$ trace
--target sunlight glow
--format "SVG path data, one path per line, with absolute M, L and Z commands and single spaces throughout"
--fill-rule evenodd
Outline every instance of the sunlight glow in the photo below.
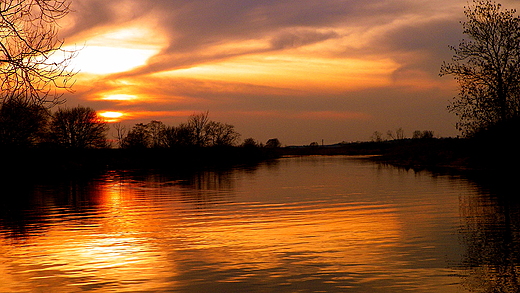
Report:
M 120 118 L 121 118 L 125 115 L 121 112 L 111 111 L 107 111 L 99 113 L 99 116 L 104 117 L 106 122 L 117 122 L 121 120 Z
M 124 72 L 145 64 L 148 59 L 157 53 L 157 50 L 151 49 L 135 49 L 119 47 L 97 46 L 90 46 L 80 49 L 77 56 L 73 59 L 71 67 L 82 72 L 97 74 L 107 74 L 120 72 Z
M 101 100 L 114 101 L 129 101 L 137 99 L 137 96 L 135 95 L 123 94 L 111 94 L 113 95 L 108 95 L 100 99 L 103 99 Z
M 127 27 L 114 30 L 103 33 L 87 40 L 83 49 L 76 46 L 68 46 L 63 49 L 67 50 L 78 51 L 77 55 L 72 61 L 71 67 L 83 73 L 100 74 L 108 74 L 128 71 L 139 66 L 145 65 L 148 59 L 157 54 L 164 45 L 165 39 L 155 31 L 141 24 L 137 23 L 135 26 Z
M 331 91 L 383 86 L 389 85 L 392 81 L 389 77 L 398 66 L 395 62 L 389 59 L 375 60 L 314 58 L 306 56 L 273 55 L 269 56 L 261 55 L 256 55 L 236 58 L 217 63 L 200 65 L 195 67 L 167 72 L 162 74 L 172 77 L 181 77 L 220 81 L 231 81 L 273 87 L 326 91 Z
M 101 113 L 100 112 L 100 116 L 108 118 L 118 118 L 124 115 L 122 114 L 124 113 L 118 112 L 114 112 L 109 111 Z

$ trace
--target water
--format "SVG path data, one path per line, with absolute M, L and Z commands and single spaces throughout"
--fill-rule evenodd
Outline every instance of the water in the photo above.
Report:
M 3 202 L 0 213 L 0 292 L 518 292 L 520 226 L 519 203 L 505 196 L 508 189 L 478 183 L 474 180 L 457 176 L 435 175 L 382 166 L 361 160 L 337 156 L 287 158 L 253 167 L 179 175 L 149 172 L 112 171 L 92 178 L 52 180 L 33 184 L 4 182 Z

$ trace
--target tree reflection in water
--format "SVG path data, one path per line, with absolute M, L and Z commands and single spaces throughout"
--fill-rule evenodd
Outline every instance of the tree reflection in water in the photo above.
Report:
M 465 271 L 463 285 L 471 292 L 520 292 L 519 276 L 520 264 L 520 199 L 517 194 L 518 189 L 512 187 L 516 180 L 511 173 L 509 176 L 479 176 L 479 178 L 470 178 L 477 183 L 478 192 L 473 194 L 461 197 L 461 203 L 462 239 L 467 248 L 467 252 L 464 256 L 462 265 Z
M 233 194 L 224 190 L 234 190 L 234 184 L 232 167 L 222 169 L 177 171 L 173 172 L 146 170 L 117 170 L 107 171 L 101 174 L 83 174 L 52 176 L 33 177 L 29 178 L 17 175 L 0 178 L 0 184 L 2 188 L 2 195 L 0 207 L 0 231 L 14 241 L 45 233 L 48 226 L 56 225 L 73 217 L 93 221 L 103 213 L 98 210 L 107 207 L 107 194 L 113 193 L 121 197 L 121 190 L 116 190 L 124 185 L 135 190 L 131 194 L 137 199 L 143 196 L 145 189 L 147 199 L 153 200 L 153 190 L 162 190 L 166 188 L 172 188 L 175 192 L 174 196 L 182 198 L 179 200 L 198 206 L 206 206 L 231 199 L 225 197 Z M 243 172 L 254 174 L 257 169 L 258 165 L 250 165 L 239 169 Z M 165 196 L 159 192 L 156 196 Z M 268 164 L 277 164 L 272 161 Z

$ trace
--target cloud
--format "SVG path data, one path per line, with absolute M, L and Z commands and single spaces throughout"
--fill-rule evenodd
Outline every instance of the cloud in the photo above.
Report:
M 252 123 L 244 113 L 258 113 L 270 118 L 270 128 L 280 122 L 280 129 L 292 126 L 312 120 L 324 127 L 327 120 L 339 127 L 344 120 L 356 135 L 372 132 L 387 123 L 389 128 L 406 127 L 403 123 L 419 123 L 422 117 L 432 114 L 445 120 L 437 122 L 440 129 L 448 130 L 444 104 L 453 94 L 448 80 L 437 77 L 440 64 L 452 56 L 447 46 L 457 44 L 461 36 L 460 22 L 465 0 L 441 0 L 437 1 L 415 0 L 322 0 L 154 0 L 74 0 L 73 5 L 74 13 L 63 34 L 67 41 L 99 45 L 103 42 L 134 49 L 141 44 L 153 44 L 154 55 L 130 70 L 109 75 L 90 77 L 89 82 L 76 83 L 76 95 L 68 95 L 71 101 L 87 101 L 99 109 L 125 111 L 153 115 L 168 113 L 187 113 L 208 110 L 216 115 L 236 113 L 233 123 Z M 108 95 L 136 95 L 135 101 L 99 100 Z M 140 33 L 129 30 L 124 35 L 109 35 L 122 29 L 143 27 Z M 423 126 L 436 125 L 433 121 L 427 121 Z
M 66 37 L 97 35 L 101 29 L 107 30 L 137 20 L 147 20 L 165 36 L 166 40 L 160 53 L 149 60 L 149 64 L 135 71 L 134 74 L 144 74 L 190 67 L 199 64 L 228 59 L 238 56 L 290 49 L 301 47 L 335 38 L 348 37 L 350 33 L 368 34 L 375 29 L 390 25 L 399 19 L 423 12 L 424 2 L 371 0 L 365 1 L 348 1 L 330 0 L 317 2 L 313 0 L 264 1 L 248 0 L 197 0 L 183 1 L 163 0 L 149 1 L 135 0 L 115 1 L 93 0 L 78 0 L 73 2 L 74 16 L 73 24 L 66 30 Z M 249 41 L 258 41 L 259 47 L 239 48 L 233 50 L 223 51 L 216 48 L 227 44 L 231 46 Z M 366 52 L 386 47 L 382 38 L 379 46 L 375 46 Z

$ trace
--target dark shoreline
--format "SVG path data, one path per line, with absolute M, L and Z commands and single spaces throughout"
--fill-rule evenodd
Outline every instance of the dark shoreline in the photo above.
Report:
M 187 172 L 205 169 L 212 169 L 227 168 L 240 165 L 245 166 L 253 166 L 261 162 L 277 158 L 278 154 L 269 149 L 257 148 L 227 147 L 211 147 L 209 148 L 186 148 L 164 149 L 41 149 L 3 150 L 7 155 L 3 160 L 1 169 L 4 176 L 12 177 L 17 176 L 45 177 L 50 176 L 67 176 L 98 173 L 110 170 L 144 170 L 148 169 L 161 170 L 167 172 Z
M 408 139 L 377 142 L 364 142 L 340 144 L 324 146 L 297 146 L 278 148 L 240 147 L 222 147 L 158 149 L 48 149 L 42 148 L 11 150 L 3 149 L 5 155 L 2 164 L 2 173 L 10 175 L 28 175 L 43 176 L 56 173 L 66 174 L 89 173 L 111 170 L 152 169 L 173 172 L 181 172 L 215 168 L 229 168 L 235 166 L 253 166 L 265 161 L 276 159 L 285 156 L 336 155 L 367 156 L 365 159 L 406 169 L 421 170 L 447 170 L 451 172 L 472 170 L 473 171 L 493 171 L 497 170 L 517 173 L 517 168 L 520 164 L 518 142 L 488 143 L 476 140 L 452 138 L 433 138 L 431 139 Z
M 514 139 L 505 141 L 499 141 L 491 142 L 475 139 L 445 138 L 432 138 L 430 139 L 408 139 L 377 142 L 365 142 L 340 144 L 325 146 L 287 147 L 279 150 L 279 155 L 358 155 L 369 156 L 365 159 L 382 164 L 386 164 L 406 169 L 421 170 L 449 170 L 450 172 L 481 171 L 489 172 L 498 171 L 516 172 L 517 168 L 520 164 L 520 143 Z

